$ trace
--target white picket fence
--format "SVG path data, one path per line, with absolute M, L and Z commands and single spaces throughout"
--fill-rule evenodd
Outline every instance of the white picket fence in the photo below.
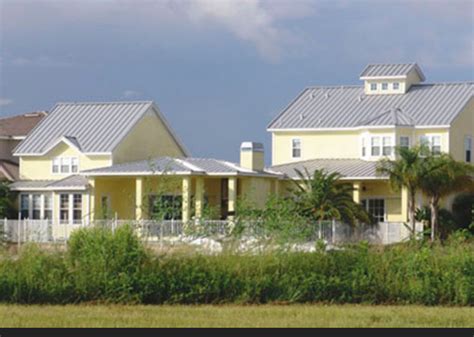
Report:
M 2 219 L 0 223 L 0 231 L 4 237 L 5 241 L 17 243 L 32 242 L 47 243 L 66 242 L 73 231 L 83 227 L 92 226 L 106 227 L 112 230 L 127 224 L 133 227 L 141 239 L 147 242 L 161 242 L 165 240 L 175 240 L 185 236 L 204 237 L 225 237 L 231 234 L 233 227 L 233 223 L 225 220 L 208 220 L 197 223 L 193 222 L 186 227 L 182 221 L 172 220 L 161 221 L 151 220 L 96 220 L 92 223 L 83 222 L 76 224 L 60 224 L 54 223 L 50 220 L 18 220 Z M 320 239 L 334 245 L 365 240 L 374 244 L 390 244 L 405 241 L 410 237 L 410 230 L 402 222 L 381 222 L 374 226 L 364 225 L 353 227 L 337 221 L 324 221 L 314 225 L 314 234 L 311 240 Z M 417 223 L 416 233 L 421 233 L 423 229 L 423 223 Z

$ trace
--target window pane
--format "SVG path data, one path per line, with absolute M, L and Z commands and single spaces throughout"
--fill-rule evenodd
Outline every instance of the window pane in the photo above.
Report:
M 82 195 L 80 194 L 74 194 L 73 197 L 74 204 L 73 205 L 74 209 L 81 209 L 82 207 Z
M 52 210 L 45 210 L 44 213 L 44 219 L 48 219 L 51 220 L 52 218 Z
M 373 217 L 375 221 L 379 222 L 383 222 L 385 220 L 384 216 L 385 212 L 384 206 L 385 204 L 384 199 L 369 199 L 368 202 L 368 213 Z
M 69 195 L 67 194 L 60 194 L 60 208 L 63 209 L 68 209 L 69 207 Z
M 60 163 L 59 158 L 54 158 L 52 164 L 52 169 L 53 173 L 59 173 L 59 169 Z
M 365 157 L 366 155 L 366 149 L 365 138 L 363 138 L 361 139 L 362 147 L 362 157 Z
M 374 156 L 379 156 L 380 154 L 380 138 L 378 137 L 372 137 L 371 142 L 372 147 L 371 148 L 371 155 Z
M 388 83 L 382 83 L 382 90 L 387 90 L 388 88 Z
M 78 158 L 72 158 L 71 170 L 73 174 L 74 173 L 78 172 Z
M 393 84 L 393 88 L 394 90 L 398 90 L 399 88 L 399 83 L 398 82 L 394 82 Z
M 61 158 L 61 173 L 69 173 L 70 171 L 70 158 L 64 157 L 66 158 Z
M 44 206 L 45 210 L 49 210 L 52 209 L 52 198 L 51 196 L 46 194 L 45 196 L 44 194 Z
M 293 139 L 292 142 L 292 157 L 295 158 L 299 158 L 301 155 L 301 143 L 300 139 Z
M 391 137 L 383 137 L 383 154 L 384 156 L 388 156 L 391 155 L 392 147 L 392 141 Z
M 370 89 L 373 91 L 375 91 L 377 88 L 377 84 L 375 83 L 371 83 L 370 85 Z
M 409 148 L 409 137 L 403 136 L 401 137 L 400 138 L 400 147 L 407 148 Z
M 25 194 L 22 194 L 21 197 L 21 209 L 24 210 L 28 210 L 29 206 L 29 195 Z
M 33 206 L 32 204 L 33 209 L 32 214 L 32 219 L 40 219 L 41 209 L 41 195 L 35 194 L 32 196 Z

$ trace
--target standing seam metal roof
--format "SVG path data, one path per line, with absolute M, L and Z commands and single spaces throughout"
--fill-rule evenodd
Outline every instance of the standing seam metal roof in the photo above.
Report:
M 53 143 L 64 137 L 72 141 L 80 147 L 84 153 L 107 153 L 112 151 L 125 136 L 154 104 L 150 101 L 135 101 L 133 102 L 58 103 L 53 109 L 31 133 L 15 150 L 15 154 L 41 154 Z
M 407 76 L 412 69 L 416 70 L 421 80 L 424 81 L 425 77 L 420 68 L 416 63 L 411 63 L 407 64 L 370 64 L 366 66 L 366 67 L 360 75 L 361 78 L 368 77 L 381 77 L 379 78 L 394 76 Z
M 288 106 L 268 125 L 268 129 L 307 129 L 330 128 L 349 128 L 365 126 L 393 126 L 393 119 L 388 113 L 384 119 L 380 116 L 389 111 L 397 109 L 402 113 L 397 113 L 403 124 L 409 122 L 416 126 L 427 126 L 450 125 L 474 95 L 474 82 L 459 83 L 427 84 L 413 85 L 406 94 L 380 95 L 365 95 L 363 86 L 315 87 L 305 88 L 289 106 Z M 370 121 L 367 125 L 363 122 Z
M 383 176 L 377 176 L 376 170 L 377 166 L 377 162 L 373 161 L 367 161 L 359 159 L 314 159 L 310 160 L 302 161 L 297 162 L 273 166 L 270 168 L 272 171 L 281 173 L 292 179 L 298 178 L 295 169 L 297 169 L 304 173 L 305 168 L 311 173 L 317 170 L 323 169 L 328 173 L 338 172 L 344 177 L 349 178 L 370 179 L 379 178 L 383 178 Z
M 121 175 L 150 174 L 174 173 L 191 174 L 230 174 L 253 175 L 275 175 L 275 172 L 265 171 L 255 171 L 241 167 L 235 163 L 231 163 L 226 161 L 208 158 L 182 158 L 160 157 L 153 159 L 119 164 L 108 167 L 101 168 L 82 171 L 81 174 L 88 175 L 112 175 L 117 174 Z

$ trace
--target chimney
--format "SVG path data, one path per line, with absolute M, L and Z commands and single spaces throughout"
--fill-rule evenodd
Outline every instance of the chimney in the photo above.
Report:
M 262 143 L 252 142 L 242 142 L 240 149 L 240 166 L 244 168 L 253 170 L 258 171 L 262 171 L 264 168 L 264 148 Z

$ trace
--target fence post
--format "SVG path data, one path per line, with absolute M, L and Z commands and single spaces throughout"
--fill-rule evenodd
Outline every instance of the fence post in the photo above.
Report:
M 5 238 L 8 242 L 8 231 L 9 233 L 8 228 L 8 224 L 7 220 L 8 221 L 6 217 L 4 219 L 4 232 Z
M 331 239 L 333 246 L 335 243 L 336 227 L 336 222 L 334 218 L 332 220 L 332 241 Z
M 321 225 L 322 227 L 321 220 L 318 221 L 319 225 L 318 234 L 318 239 L 321 240 L 322 238 L 322 230 Z

